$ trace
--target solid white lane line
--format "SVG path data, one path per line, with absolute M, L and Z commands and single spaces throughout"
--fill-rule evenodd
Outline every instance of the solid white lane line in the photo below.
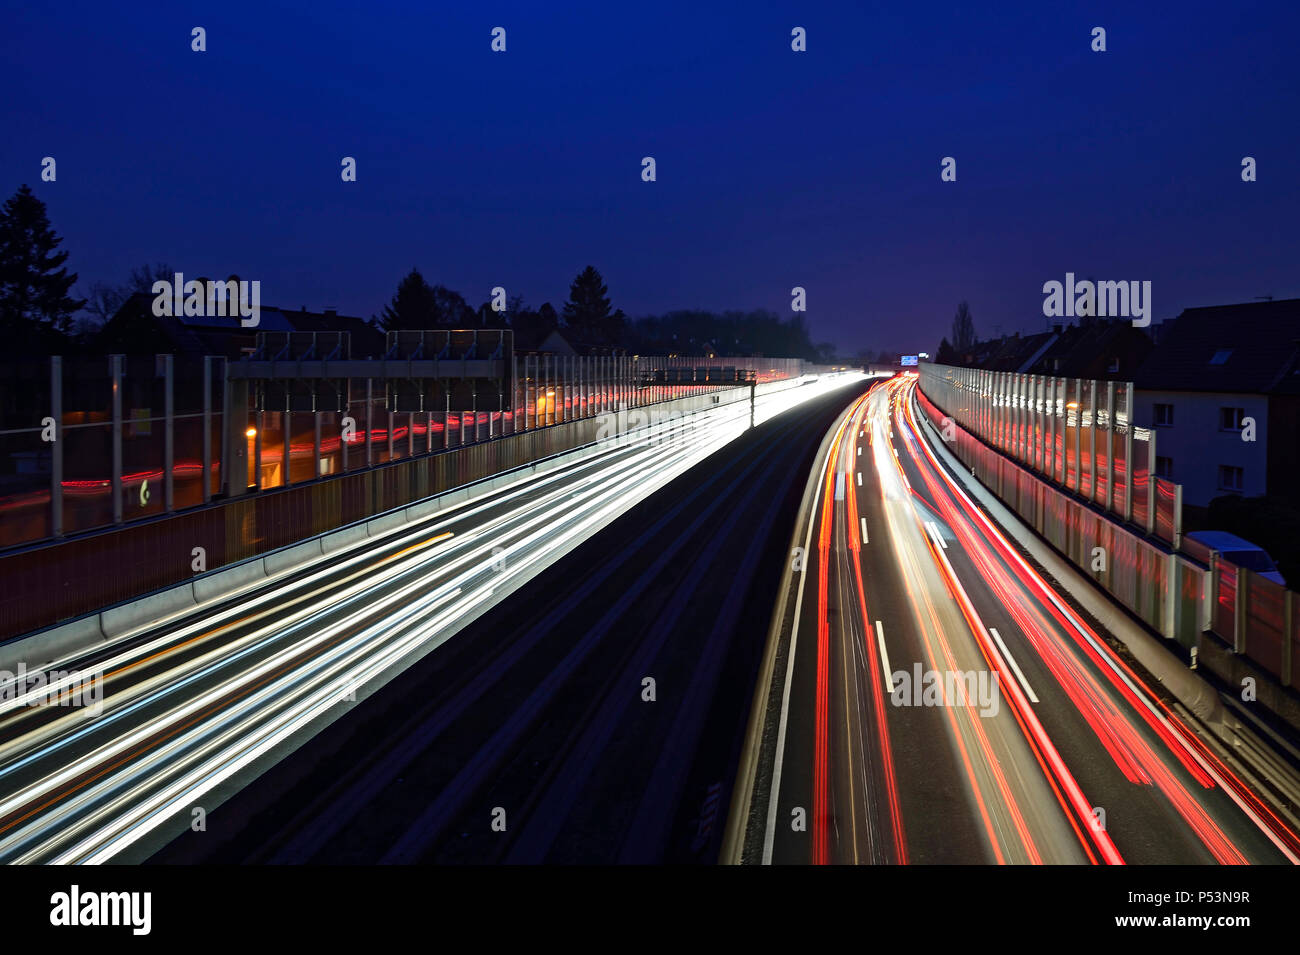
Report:
M 894 691 L 894 686 L 892 681 L 891 668 L 888 657 L 884 639 L 881 621 L 876 620 L 875 625 L 885 678 L 889 693 L 892 695 Z
M 763 849 L 762 864 L 770 865 L 772 860 L 787 730 L 790 699 L 797 645 L 797 639 L 806 580 L 807 562 L 806 556 L 800 568 L 782 699 L 778 728 L 778 732 Z M 812 530 L 819 516 L 818 495 L 814 493 L 805 538 L 804 555 L 810 554 Z M 821 486 L 831 462 L 829 454 L 824 460 L 819 474 L 817 487 Z
M 989 632 L 995 641 L 1001 653 L 1002 653 L 1031 702 L 1038 703 L 1038 698 L 1028 683 L 1023 673 L 995 628 L 989 628 Z
M 943 549 L 947 549 L 948 547 L 937 525 L 934 521 L 928 521 L 926 524 L 927 529 L 930 533 L 935 543 Z

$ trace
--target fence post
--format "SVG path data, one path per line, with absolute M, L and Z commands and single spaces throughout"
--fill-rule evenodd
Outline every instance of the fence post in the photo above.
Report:
M 123 520 L 122 481 L 122 403 L 121 399 L 122 381 L 122 355 L 110 355 L 109 359 L 112 384 L 111 465 L 111 488 L 113 496 L 112 512 L 114 524 L 121 524 Z
M 1113 381 L 1106 381 L 1106 387 L 1107 415 L 1105 440 L 1106 448 L 1106 497 L 1104 505 L 1104 509 L 1111 514 L 1115 514 L 1114 469 L 1115 398 L 1115 389 Z
M 1236 569 L 1236 588 L 1234 608 L 1234 650 L 1240 654 L 1245 654 L 1247 649 L 1246 630 L 1247 615 L 1246 610 L 1249 597 L 1249 579 L 1251 572 L 1239 565 Z
M 373 379 L 367 377 L 366 383 L 366 467 L 370 468 L 373 464 Z
M 1058 396 L 1055 400 L 1059 403 L 1059 415 L 1057 425 L 1057 431 L 1061 439 L 1059 448 L 1055 446 L 1055 434 L 1054 438 L 1054 451 L 1058 476 L 1057 482 L 1060 487 L 1068 489 L 1067 481 L 1067 458 L 1068 450 L 1066 446 L 1067 427 L 1069 411 L 1068 406 L 1068 379 L 1056 378 L 1056 388 Z
M 1147 511 L 1146 532 L 1149 536 L 1154 534 L 1156 525 L 1156 488 L 1157 432 L 1153 427 L 1148 433 L 1147 474 Z
M 280 414 L 282 431 L 282 476 L 281 487 L 288 487 L 290 483 L 291 441 L 292 412 L 287 409 Z
M 63 386 L 62 381 L 62 356 L 50 356 L 50 407 L 55 429 L 54 440 L 51 444 L 51 481 L 50 496 L 52 537 L 59 538 L 63 536 L 63 499 L 62 501 L 64 427 L 62 405 Z
M 1183 491 L 1182 484 L 1175 484 L 1172 523 L 1172 548 L 1176 551 L 1181 549 L 1182 526 L 1181 517 L 1181 510 Z
M 1200 626 L 1200 631 L 1213 630 L 1213 617 L 1214 609 L 1217 603 L 1218 575 L 1218 551 L 1211 549 L 1209 553 L 1209 567 L 1202 591 L 1201 621 Z
M 165 420 L 164 443 L 164 506 L 167 513 L 174 512 L 174 356 L 170 354 L 162 355 L 164 370 L 164 410 Z
M 1293 666 L 1294 636 L 1294 606 L 1293 601 L 1294 593 L 1288 589 L 1283 591 L 1283 629 L 1281 671 L 1281 681 L 1283 686 L 1290 686 Z
M 1033 461 L 1033 468 L 1041 474 L 1044 469 L 1045 433 L 1046 427 L 1044 408 L 1045 377 L 1040 375 L 1033 375 L 1032 380 L 1033 405 L 1031 409 L 1031 419 L 1033 423 L 1032 449 Z
M 1074 486 L 1068 488 L 1075 493 L 1079 493 L 1082 486 L 1082 440 L 1083 418 L 1082 379 L 1074 378 L 1075 425 L 1073 446 L 1075 469 Z
M 1098 421 L 1098 394 L 1097 381 L 1093 378 L 1089 383 L 1088 391 L 1089 419 L 1089 446 L 1088 457 L 1089 491 L 1087 499 L 1092 502 L 1097 502 L 1097 484 L 1096 454 Z
M 1165 603 L 1162 616 L 1164 636 L 1169 639 L 1175 639 L 1178 633 L 1178 626 L 1180 622 L 1180 604 L 1178 582 L 1177 576 L 1178 572 L 1177 556 L 1172 552 L 1166 556 L 1167 567 L 1166 572 L 1166 584 L 1163 595 Z
M 211 491 L 210 484 L 212 464 L 211 421 L 211 366 L 212 360 L 211 356 L 203 356 L 203 396 L 202 415 L 203 437 L 202 443 L 203 471 L 202 501 L 205 505 L 210 502 Z
M 1125 387 L 1126 395 L 1124 404 L 1126 411 L 1126 429 L 1124 439 L 1125 469 L 1125 487 L 1122 505 L 1123 509 L 1123 518 L 1126 523 L 1132 520 L 1132 492 L 1134 471 L 1133 458 L 1133 433 L 1135 425 L 1134 404 L 1134 386 L 1133 382 L 1128 382 Z

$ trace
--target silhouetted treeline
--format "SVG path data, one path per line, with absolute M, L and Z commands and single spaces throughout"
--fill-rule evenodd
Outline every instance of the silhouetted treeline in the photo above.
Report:
M 11 355 L 50 354 L 71 337 L 73 316 L 87 301 L 75 298 L 69 293 L 78 276 L 63 266 L 70 253 L 58 250 L 62 240 L 51 226 L 44 203 L 24 184 L 0 209 L 0 332 L 6 353 Z
M 417 268 L 410 271 L 399 284 L 392 301 L 371 321 L 383 330 L 441 327 L 508 327 L 515 330 L 518 348 L 536 348 L 551 332 L 560 331 L 575 345 L 618 345 L 635 354 L 697 356 L 743 356 L 754 355 L 829 360 L 834 346 L 813 343 L 802 314 L 785 319 L 768 310 L 714 312 L 686 309 L 630 320 L 613 305 L 600 271 L 589 265 L 571 282 L 569 299 L 559 311 L 548 302 L 534 309 L 517 296 L 502 304 L 504 308 L 494 309 L 491 300 L 473 309 L 459 293 L 427 282 Z
M 512 328 L 520 349 L 538 349 L 552 332 L 560 331 L 574 348 L 617 346 L 632 354 L 715 357 L 759 355 L 829 361 L 835 349 L 827 343 L 813 344 L 802 313 L 783 318 L 768 310 L 711 312 L 689 308 L 631 320 L 615 305 L 600 272 L 589 264 L 570 283 L 568 300 L 558 308 L 547 302 L 533 308 L 516 295 L 507 301 L 499 288 L 496 296 L 474 307 L 462 294 L 442 284 L 432 284 L 414 267 L 400 280 L 390 301 L 371 317 L 370 323 L 380 331 L 437 328 Z M 171 279 L 173 268 L 165 263 L 138 267 L 120 285 L 94 281 L 80 300 L 71 293 L 78 276 L 63 266 L 69 254 L 58 249 L 61 240 L 50 225 L 45 204 L 24 185 L 0 210 L 0 328 L 9 355 L 96 354 L 120 349 L 120 341 L 106 341 L 102 329 L 136 293 L 149 293 L 155 278 Z
M 767 310 L 713 312 L 686 309 L 635 319 L 628 331 L 628 346 L 639 353 L 661 355 L 706 356 L 712 354 L 723 356 L 761 355 L 816 360 L 824 356 L 827 346 L 814 346 L 802 315 L 796 313 L 786 320 Z

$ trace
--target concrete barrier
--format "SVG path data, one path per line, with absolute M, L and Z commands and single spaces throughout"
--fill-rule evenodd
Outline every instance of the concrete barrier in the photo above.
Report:
M 322 555 L 330 555 L 344 551 L 370 538 L 368 522 L 356 524 L 326 534 L 320 539 Z
M 201 604 L 217 599 L 239 588 L 265 580 L 266 575 L 262 559 L 251 559 L 195 578 L 192 584 L 196 603 Z
M 438 513 L 444 506 L 441 497 L 436 497 L 411 505 L 404 509 L 408 522 L 414 522 L 425 519 Z
M 190 610 L 197 606 L 192 582 L 186 582 L 124 605 L 103 611 L 100 615 L 100 626 L 106 638 L 113 641 L 132 631 Z
M 66 658 L 77 654 L 102 643 L 105 639 L 100 620 L 100 614 L 93 614 L 38 633 L 24 639 L 0 646 L 0 669 L 15 673 L 20 662 L 29 670 L 44 669 Z
M 322 555 L 322 540 L 318 537 L 267 554 L 262 558 L 267 577 L 275 576 L 284 572 L 295 570 L 314 561 Z
M 407 520 L 403 509 L 378 516 L 366 522 L 368 535 L 372 538 L 382 536 L 405 525 Z

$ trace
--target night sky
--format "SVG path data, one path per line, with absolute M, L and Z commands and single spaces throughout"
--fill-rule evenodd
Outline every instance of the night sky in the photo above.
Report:
M 978 333 L 1042 330 L 1042 283 L 1065 276 L 1152 280 L 1155 321 L 1191 306 L 1300 295 L 1300 63 L 1300 5 L 1072 3 L 1000 4 L 994 13 L 969 4 L 736 4 L 724 10 L 691 3 L 205 3 L 4 2 L 0 35 L 0 194 L 27 182 L 46 203 L 81 284 L 124 281 L 133 266 L 163 260 L 188 274 L 261 279 L 263 305 L 376 314 L 412 265 L 480 305 L 498 284 L 532 304 L 564 302 L 571 278 L 588 262 L 603 271 L 615 304 L 634 316 L 680 308 L 767 308 L 789 316 L 791 286 L 806 286 L 813 338 L 857 349 L 933 350 L 962 298 L 969 300 Z M 41 157 L 57 158 L 57 183 L 40 182 Z M 958 182 L 940 182 L 941 157 L 956 157 Z M 340 181 L 341 157 L 357 158 L 358 182 Z M 207 53 L 190 51 L 191 27 L 207 28 Z M 641 182 L 641 157 L 655 156 L 659 181 Z M 1258 159 L 1258 182 L 1241 182 L 1241 158 Z M 492 27 L 507 28 L 507 53 L 490 51 Z M 808 52 L 791 52 L 792 27 L 807 28 Z M 1090 51 L 1092 27 L 1106 27 L 1108 52 Z

